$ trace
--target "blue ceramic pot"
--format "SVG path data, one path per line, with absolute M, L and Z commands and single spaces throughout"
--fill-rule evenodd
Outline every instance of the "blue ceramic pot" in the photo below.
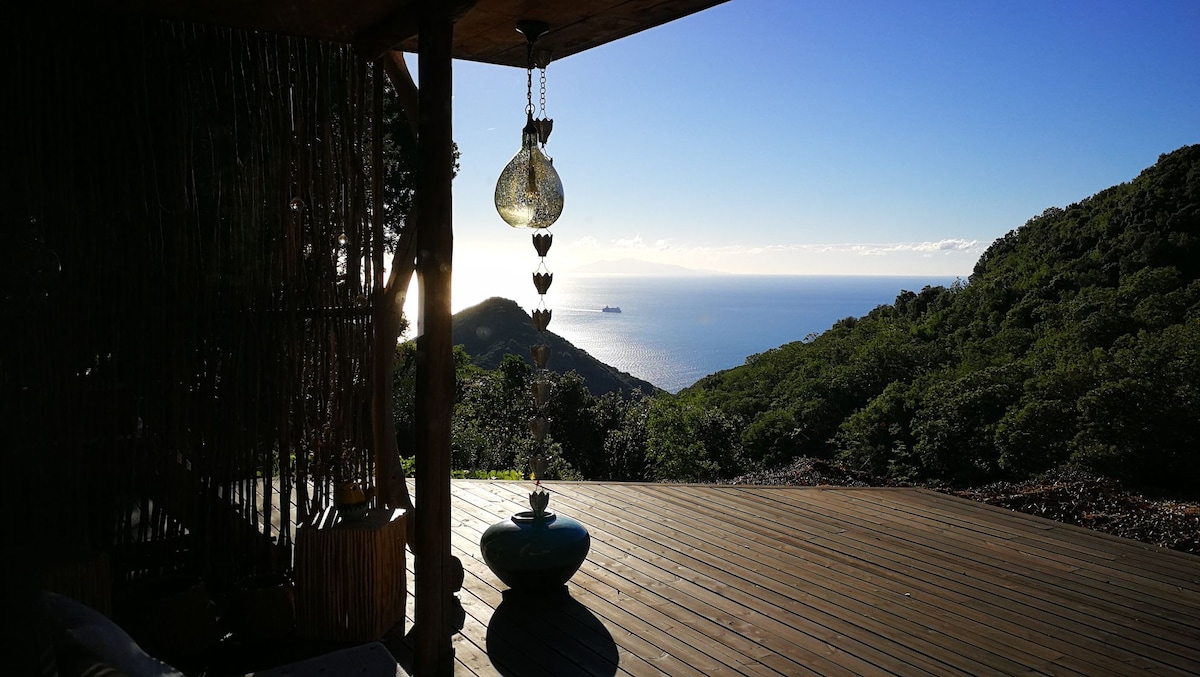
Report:
M 539 516 L 527 510 L 490 526 L 481 537 L 480 548 L 484 561 L 500 580 L 515 590 L 547 589 L 564 585 L 580 567 L 590 548 L 590 535 L 585 527 L 574 519 L 549 512 Z

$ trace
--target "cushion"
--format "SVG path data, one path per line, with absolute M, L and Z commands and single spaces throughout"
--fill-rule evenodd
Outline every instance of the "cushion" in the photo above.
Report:
M 183 677 L 183 673 L 144 652 L 126 632 L 104 615 L 74 599 L 55 593 L 45 592 L 42 596 L 42 605 L 60 654 L 72 657 L 71 661 L 85 670 L 102 667 L 111 671 L 107 674 L 122 674 L 131 677 Z

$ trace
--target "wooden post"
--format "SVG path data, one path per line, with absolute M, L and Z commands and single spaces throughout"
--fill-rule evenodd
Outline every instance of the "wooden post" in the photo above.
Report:
M 417 270 L 424 320 L 424 338 L 418 341 L 416 372 L 417 467 L 414 556 L 415 580 L 415 633 L 414 666 L 417 676 L 452 675 L 454 668 L 449 611 L 452 591 L 447 573 L 450 563 L 450 431 L 455 377 L 451 346 L 452 181 L 452 68 L 451 53 L 454 15 L 447 2 L 427 0 L 421 4 L 418 72 L 420 81 L 417 180 Z

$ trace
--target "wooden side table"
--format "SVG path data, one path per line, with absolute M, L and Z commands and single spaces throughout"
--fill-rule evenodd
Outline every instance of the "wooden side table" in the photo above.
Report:
M 407 514 L 403 509 L 373 508 L 357 520 L 342 520 L 334 508 L 327 508 L 297 531 L 295 549 L 297 634 L 304 638 L 335 641 L 363 642 L 377 640 L 404 619 L 406 588 L 405 551 Z

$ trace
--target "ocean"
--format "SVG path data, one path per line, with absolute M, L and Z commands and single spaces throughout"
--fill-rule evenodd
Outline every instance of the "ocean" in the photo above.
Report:
M 553 312 L 549 329 L 605 363 L 673 393 L 710 374 L 744 364 L 747 357 L 825 331 L 841 318 L 864 315 L 881 304 L 890 304 L 902 290 L 918 291 L 926 285 L 951 285 L 955 277 L 821 276 L 761 276 L 739 275 L 683 277 L 643 277 L 557 274 L 544 302 Z M 619 307 L 622 313 L 601 312 L 606 305 Z M 528 311 L 533 311 L 526 298 L 517 300 Z

